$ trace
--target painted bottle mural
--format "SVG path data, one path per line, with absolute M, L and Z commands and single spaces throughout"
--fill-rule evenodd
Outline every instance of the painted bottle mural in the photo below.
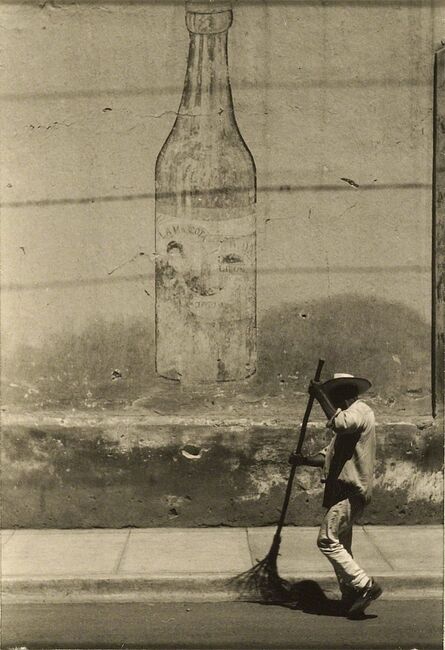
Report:
M 227 45 L 228 31 L 232 23 L 232 10 L 226 3 L 191 3 L 186 3 L 186 22 L 190 39 L 187 69 L 182 97 L 176 121 L 157 158 L 155 178 L 156 195 L 156 370 L 160 376 L 188 382 L 206 382 L 239 380 L 254 374 L 256 361 L 256 178 L 254 161 L 240 133 L 235 118 L 229 77 Z

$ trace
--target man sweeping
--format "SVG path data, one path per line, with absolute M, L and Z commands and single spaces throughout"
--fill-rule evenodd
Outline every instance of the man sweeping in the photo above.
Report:
M 360 616 L 371 602 L 381 595 L 382 589 L 354 560 L 351 552 L 353 524 L 360 516 L 371 497 L 375 459 L 376 442 L 374 413 L 370 407 L 358 397 L 372 386 L 368 380 L 338 373 L 332 379 L 325 382 L 311 381 L 309 392 L 320 404 L 328 420 L 327 425 L 335 434 L 327 447 L 314 456 L 306 457 L 301 454 L 292 453 L 288 461 L 294 465 L 303 465 L 324 468 L 325 487 L 323 505 L 327 510 L 321 525 L 317 541 L 318 547 L 332 564 L 338 580 L 345 612 L 351 617 Z

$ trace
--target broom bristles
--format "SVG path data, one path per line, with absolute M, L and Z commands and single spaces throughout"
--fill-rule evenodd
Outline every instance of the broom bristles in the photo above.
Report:
M 279 576 L 277 565 L 277 550 L 273 544 L 267 556 L 263 560 L 259 561 L 250 569 L 233 578 L 229 581 L 236 589 L 241 599 L 258 600 L 270 602 L 283 601 L 289 596 L 291 586 L 289 582 Z

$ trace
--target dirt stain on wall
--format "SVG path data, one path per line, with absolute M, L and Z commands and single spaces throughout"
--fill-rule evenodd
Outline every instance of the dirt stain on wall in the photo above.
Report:
M 322 356 L 326 359 L 325 376 L 341 371 L 368 377 L 373 385 L 371 393 L 396 406 L 402 398 L 411 400 L 415 413 L 426 415 L 430 413 L 430 326 L 415 311 L 404 305 L 345 293 L 330 300 L 316 300 L 304 304 L 288 303 L 270 310 L 260 318 L 258 332 L 258 368 L 255 376 L 244 382 L 236 382 L 219 389 L 210 387 L 200 393 L 186 388 L 179 392 L 174 382 L 163 382 L 154 375 L 154 334 L 149 321 L 117 322 L 96 321 L 79 335 L 63 334 L 46 342 L 39 348 L 21 347 L 13 357 L 5 360 L 2 381 L 3 396 L 6 403 L 41 408 L 68 406 L 91 409 L 131 404 L 138 399 L 148 399 L 148 405 L 165 413 L 183 412 L 198 413 L 205 403 L 222 394 L 227 396 L 225 407 L 229 408 L 233 397 L 241 393 L 250 401 L 264 397 L 282 395 L 291 399 L 296 392 L 305 392 L 317 359 Z M 225 369 L 222 361 L 218 372 L 224 379 Z

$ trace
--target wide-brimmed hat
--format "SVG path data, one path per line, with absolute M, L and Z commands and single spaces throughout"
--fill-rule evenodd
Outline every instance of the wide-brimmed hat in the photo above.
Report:
M 322 385 L 323 390 L 328 393 L 337 388 L 344 386 L 351 386 L 356 388 L 359 395 L 365 392 L 371 387 L 371 383 L 368 379 L 356 377 L 350 374 L 344 373 L 335 373 L 332 379 L 325 381 Z

